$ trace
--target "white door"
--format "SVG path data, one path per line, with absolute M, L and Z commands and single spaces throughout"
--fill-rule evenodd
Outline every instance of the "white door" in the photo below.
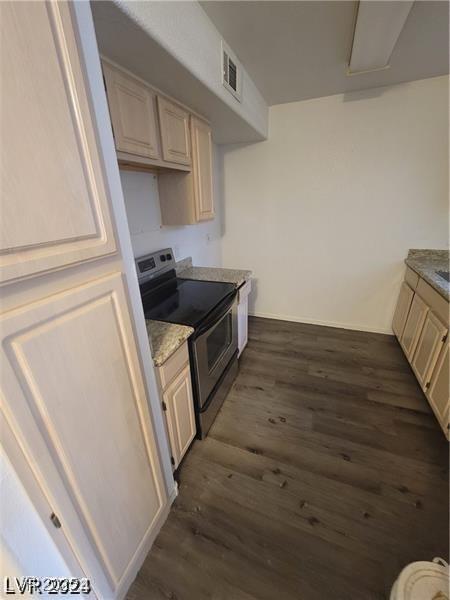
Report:
M 122 597 L 135 574 L 168 502 L 129 309 L 130 302 L 123 261 L 116 241 L 114 216 L 110 209 L 109 184 L 103 166 L 102 149 L 96 136 L 93 103 L 80 49 L 73 5 L 65 2 L 1 2 L 2 46 L 3 99 L 6 118 L 2 131 L 2 148 L 6 157 L 2 174 L 4 225 L 2 233 L 2 273 L 5 302 L 1 316 L 2 413 L 36 481 L 62 525 L 57 531 L 83 571 L 91 580 L 97 597 L 104 599 Z M 50 517 L 35 504 L 36 511 L 46 523 Z M 11 462 L 18 472 L 18 457 L 9 452 Z M 30 485 L 23 483 L 32 500 Z

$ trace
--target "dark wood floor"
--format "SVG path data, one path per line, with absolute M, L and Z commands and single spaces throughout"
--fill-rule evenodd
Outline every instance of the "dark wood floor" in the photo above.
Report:
M 128 599 L 227 600 L 361 600 L 385 598 L 400 569 L 411 561 L 431 559 L 437 555 L 448 558 L 448 446 L 394 337 L 308 325 L 252 318 L 249 325 L 249 344 L 241 360 L 240 373 L 206 441 L 197 441 L 183 464 L 179 497 L 128 595 Z

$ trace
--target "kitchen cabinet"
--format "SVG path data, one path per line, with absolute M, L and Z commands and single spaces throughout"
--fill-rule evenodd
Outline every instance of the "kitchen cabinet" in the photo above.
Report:
M 27 509 L 39 520 L 54 543 L 55 553 L 72 557 L 68 560 L 90 579 L 95 598 L 123 599 L 168 511 L 168 494 L 176 491 L 164 482 L 162 465 L 169 457 L 160 455 L 143 374 L 129 285 L 133 267 L 129 237 L 125 237 L 123 226 L 125 211 L 114 168 L 105 160 L 112 149 L 108 118 L 104 110 L 104 95 L 89 4 L 62 2 L 6 2 L 1 5 L 1 31 L 4 42 L 2 116 L 3 181 L 6 192 L 2 201 L 2 305 L 0 311 L 0 358 L 2 366 L 2 416 L 9 430 L 6 454 L 27 496 Z
M 445 340 L 448 330 L 435 315 L 432 311 L 428 311 L 411 363 L 413 369 L 422 388 L 425 389 L 429 382 L 429 378 Z
M 212 139 L 210 126 L 205 122 L 193 116 L 191 118 L 191 131 L 192 147 L 194 198 L 195 210 L 197 222 L 214 218 L 213 188 L 212 175 L 213 168 L 212 163 Z
M 40 3 L 2 3 L 1 30 L 7 47 L 2 64 L 2 137 L 1 152 L 3 191 L 0 231 L 0 282 L 14 281 L 43 272 L 49 273 L 70 265 L 79 264 L 116 252 L 116 245 L 108 203 L 108 191 L 104 178 L 95 126 L 85 85 L 82 60 L 79 56 L 70 14 L 59 5 Z
M 403 282 L 400 291 L 393 319 L 392 327 L 394 332 L 398 339 L 401 339 L 413 298 L 414 293 L 410 286 L 405 282 Z
M 420 334 L 429 308 L 419 295 L 415 294 L 411 304 L 411 306 L 400 341 L 401 345 L 408 359 L 411 360 L 417 345 Z
M 149 87 L 139 80 L 111 65 L 103 60 L 103 70 L 112 126 L 115 140 L 116 150 L 151 159 L 160 159 L 157 124 L 156 119 L 156 96 Z
M 212 173 L 212 150 L 211 127 L 204 121 L 192 116 L 191 121 L 192 153 L 192 173 L 185 173 L 161 172 L 158 177 L 158 182 L 162 224 L 167 226 L 180 225 L 187 225 L 214 218 L 214 207 Z
M 157 101 L 160 126 L 162 153 L 164 161 L 189 165 L 191 164 L 191 147 L 189 125 L 189 113 L 178 105 L 159 95 Z
M 177 469 L 180 463 L 196 434 L 196 428 L 188 350 L 185 342 L 162 366 L 157 369 L 163 400 L 163 409 L 166 421 L 166 427 L 171 449 L 173 469 Z
M 449 376 L 449 366 L 450 362 L 449 347 L 448 339 L 442 350 L 432 374 L 430 382 L 426 394 L 431 406 L 448 439 L 449 437 L 449 408 L 450 404 L 449 397 L 449 389 L 450 385 Z
M 448 419 L 450 400 L 449 377 L 448 319 L 449 309 L 449 302 L 415 272 L 408 268 L 400 292 L 392 323 L 393 330 L 445 434 L 449 438 Z

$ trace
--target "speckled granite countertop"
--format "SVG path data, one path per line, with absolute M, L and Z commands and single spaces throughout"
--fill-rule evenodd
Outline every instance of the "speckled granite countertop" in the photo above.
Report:
M 436 271 L 449 271 L 449 250 L 435 250 L 411 249 L 405 261 L 406 264 L 428 283 L 447 300 L 450 300 L 450 283 L 436 273 Z
M 246 280 L 250 278 L 252 272 L 248 270 L 243 270 L 208 267 L 194 267 L 192 266 L 183 270 L 177 274 L 179 278 L 207 281 L 213 281 L 231 283 L 238 287 L 242 285 Z
M 147 332 L 150 338 L 153 351 L 153 359 L 155 366 L 159 367 L 187 340 L 194 331 L 192 327 L 152 320 L 146 320 Z

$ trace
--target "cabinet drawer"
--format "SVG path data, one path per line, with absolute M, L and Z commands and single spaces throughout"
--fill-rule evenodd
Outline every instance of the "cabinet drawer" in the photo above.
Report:
M 184 343 L 162 366 L 158 368 L 158 373 L 162 390 L 165 390 L 166 388 L 186 364 L 189 363 L 189 356 L 187 343 Z

